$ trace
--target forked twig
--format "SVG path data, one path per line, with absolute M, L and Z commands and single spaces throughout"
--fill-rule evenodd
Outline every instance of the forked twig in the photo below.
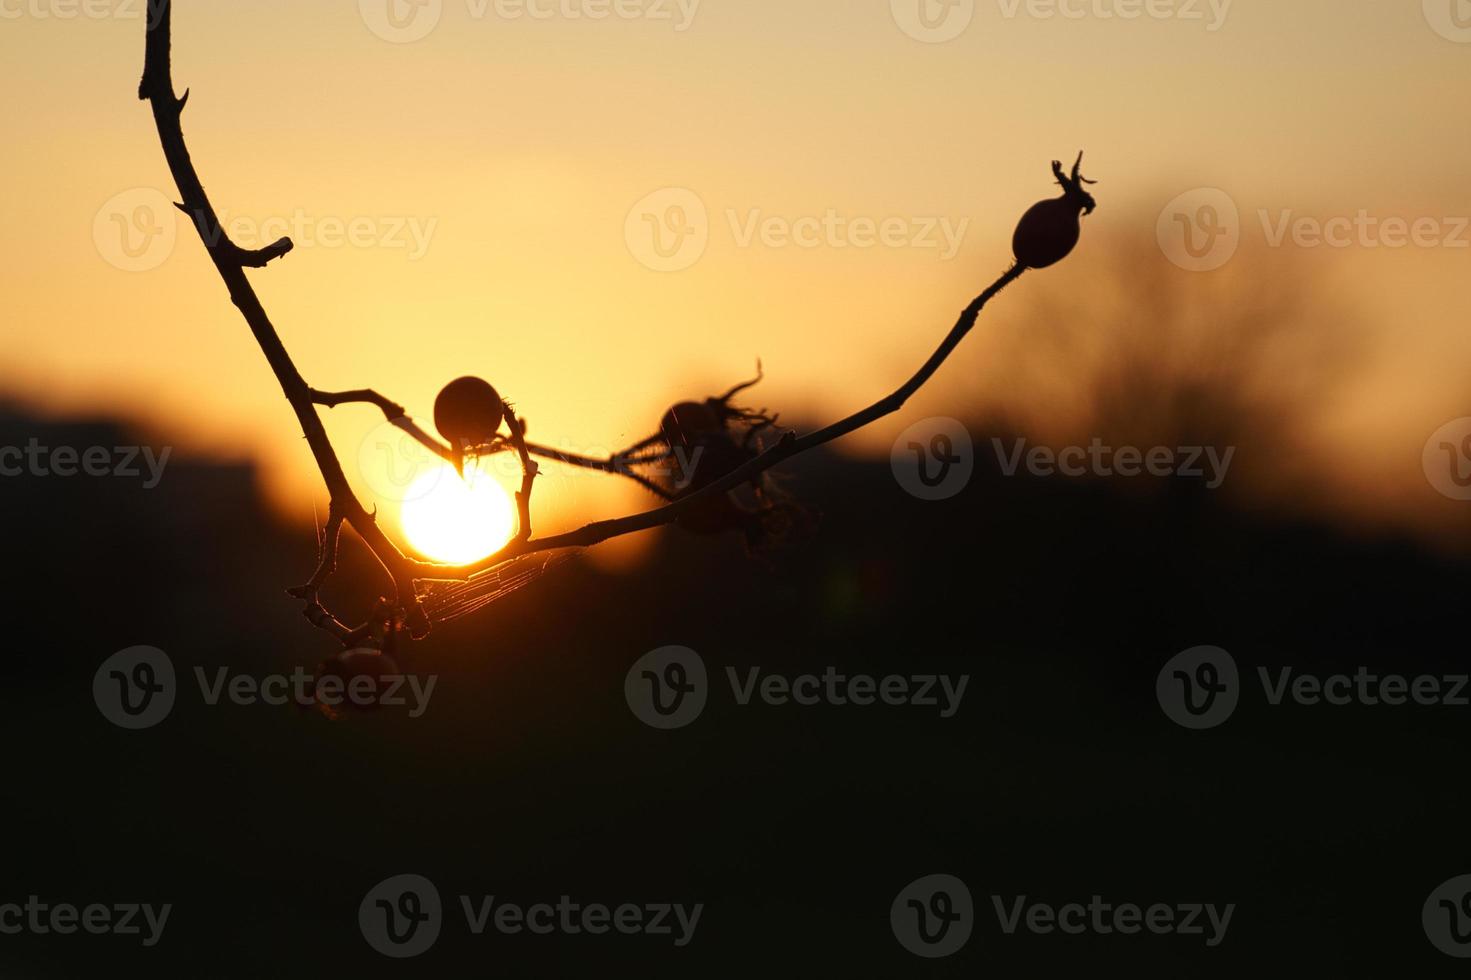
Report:
M 245 273 L 246 268 L 260 268 L 292 251 L 292 241 L 285 239 L 259 250 L 245 250 L 229 240 L 197 174 L 182 133 L 181 116 L 189 96 L 176 97 L 171 76 L 171 0 L 149 0 L 146 59 L 138 96 L 150 104 L 167 163 L 182 198 L 180 209 L 189 215 L 233 301 L 248 324 L 294 412 L 329 493 L 330 508 L 317 569 L 307 584 L 289 591 L 305 604 L 307 619 L 349 645 L 384 628 L 381 621 L 350 629 L 338 621 L 319 602 L 320 589 L 335 567 L 341 526 L 351 526 L 382 566 L 391 582 L 388 629 L 396 629 L 399 617 L 414 637 L 426 636 L 431 622 L 415 583 L 461 582 L 530 554 L 588 547 L 612 538 L 670 524 L 711 496 L 733 491 L 786 460 L 848 434 L 899 409 L 933 375 L 973 327 L 984 304 L 1021 275 L 1024 267 L 1015 264 L 967 307 L 932 356 L 900 388 L 866 408 L 805 437 L 787 430 L 773 447 L 701 489 L 670 501 L 668 492 L 649 486 L 668 501 L 654 509 L 616 519 L 594 522 L 567 533 L 533 539 L 530 512 L 531 490 L 538 471 L 533 455 L 591 469 L 632 476 L 631 465 L 659 458 L 657 435 L 603 461 L 527 442 L 524 423 L 508 410 L 509 448 L 517 451 L 523 470 L 522 488 L 516 495 L 519 524 L 516 536 L 493 555 L 473 563 L 450 566 L 421 561 L 406 555 L 379 527 L 374 516 L 353 493 L 316 409 L 357 402 L 376 405 L 392 422 L 442 457 L 450 458 L 449 451 L 411 421 L 401 406 L 369 389 L 332 393 L 311 388 L 299 373 Z M 427 593 L 444 599 L 447 593 L 430 589 Z

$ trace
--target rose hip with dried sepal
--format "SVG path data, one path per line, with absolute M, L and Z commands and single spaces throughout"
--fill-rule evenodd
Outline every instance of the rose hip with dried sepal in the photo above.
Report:
M 1037 203 L 1024 214 L 1014 233 L 1013 250 L 1018 266 L 1022 268 L 1042 269 L 1052 265 L 1066 257 L 1080 240 L 1080 216 L 1092 213 L 1096 207 L 1095 199 L 1085 190 L 1084 185 L 1096 183 L 1080 176 L 1082 156 L 1081 151 L 1070 175 L 1064 173 L 1060 161 L 1053 160 L 1052 166 L 1058 182 L 1064 189 L 1062 196 Z
M 684 481 L 674 486 L 674 501 L 693 496 L 759 456 L 762 450 L 761 434 L 776 424 L 773 416 L 732 406 L 733 396 L 759 382 L 759 378 L 735 387 L 725 395 L 700 402 L 681 402 L 671 407 L 661 419 L 660 433 L 675 461 L 675 470 Z M 676 525 L 694 534 L 709 535 L 742 530 L 749 550 L 765 550 L 790 537 L 795 529 L 810 527 L 815 516 L 779 491 L 765 474 L 755 476 L 742 492 L 749 492 L 755 506 L 739 501 L 735 491 L 702 495 L 678 516 Z

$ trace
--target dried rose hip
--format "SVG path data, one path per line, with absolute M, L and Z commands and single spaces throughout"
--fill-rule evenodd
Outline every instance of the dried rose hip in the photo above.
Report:
M 1082 157 L 1080 153 L 1070 176 L 1064 174 L 1060 161 L 1053 161 L 1053 170 L 1064 191 L 1063 196 L 1037 203 L 1024 214 L 1014 233 L 1013 250 L 1018 265 L 1024 268 L 1041 269 L 1054 264 L 1067 256 L 1079 241 L 1081 215 L 1093 213 L 1097 203 L 1083 186 L 1094 182 L 1081 177 L 1080 170 Z
M 471 448 L 488 444 L 494 439 L 504 419 L 505 412 L 504 403 L 494 388 L 484 380 L 474 377 L 463 377 L 448 384 L 437 396 L 434 408 L 434 423 L 440 434 L 456 448 Z

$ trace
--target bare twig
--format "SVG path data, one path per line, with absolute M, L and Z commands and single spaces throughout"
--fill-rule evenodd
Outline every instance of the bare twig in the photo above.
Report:
M 794 432 L 787 431 L 772 448 L 699 491 L 656 509 L 622 518 L 591 523 L 573 532 L 547 537 L 520 545 L 514 544 L 471 568 L 478 570 L 530 551 L 592 546 L 612 538 L 672 523 L 708 495 L 730 492 L 792 457 L 837 439 L 899 410 L 933 375 L 970 331 L 987 302 L 1021 276 L 1025 268 L 1014 265 L 969 305 L 939 347 L 910 379 L 889 395 L 866 408 L 822 429 L 799 438 Z
M 444 460 L 453 463 L 456 457 L 451 448 L 441 443 L 418 426 L 407 414 L 403 407 L 370 389 L 341 392 L 325 392 L 311 389 L 310 394 L 314 403 L 329 408 L 351 403 L 370 403 L 381 409 L 389 422 L 412 437 L 423 446 Z
M 172 0 L 149 0 L 145 69 L 139 86 L 139 97 L 150 102 L 165 157 L 182 199 L 182 208 L 191 215 L 204 244 L 234 303 L 246 320 L 293 409 L 334 505 L 382 564 L 416 635 L 427 632 L 428 619 L 416 611 L 413 585 L 415 566 L 377 526 L 374 516 L 355 498 L 314 406 L 310 389 L 298 372 L 244 271 L 264 256 L 247 252 L 228 239 L 192 162 L 183 134 L 181 118 L 187 100 L 174 95 L 170 61 Z M 268 250 L 284 256 L 289 242 Z
M 354 496 L 316 409 L 357 402 L 376 405 L 393 423 L 443 458 L 452 459 L 451 451 L 414 424 L 402 407 L 370 389 L 331 393 L 312 389 L 298 372 L 244 271 L 261 267 L 291 251 L 289 238 L 259 250 L 245 250 L 228 240 L 195 169 L 182 132 L 181 115 L 189 96 L 175 97 L 170 67 L 171 0 L 149 0 L 146 60 L 138 97 L 150 102 L 165 157 L 182 199 L 180 209 L 190 216 L 233 301 L 248 324 L 294 412 L 329 493 L 331 508 L 318 568 L 309 583 L 290 592 L 306 603 L 305 615 L 349 645 L 396 629 L 400 617 L 415 638 L 427 634 L 430 622 L 419 601 L 415 582 L 460 582 L 525 555 L 594 545 L 615 537 L 670 524 L 709 497 L 735 490 L 791 457 L 830 442 L 898 410 L 930 378 L 972 328 L 984 304 L 1021 275 L 1023 267 L 1013 266 L 969 305 L 937 349 L 913 377 L 893 393 L 866 408 L 805 437 L 787 431 L 773 447 L 710 484 L 647 512 L 589 524 L 572 532 L 533 539 L 530 508 L 531 489 L 538 471 L 533 455 L 582 467 L 631 477 L 667 499 L 672 495 L 631 471 L 634 466 L 669 457 L 658 434 L 604 460 L 526 442 L 524 422 L 507 409 L 510 445 L 522 460 L 523 482 L 516 496 L 519 524 L 516 536 L 496 553 L 478 562 L 450 567 L 409 558 L 378 526 L 374 515 Z M 372 622 L 356 628 L 345 627 L 319 604 L 318 592 L 335 565 L 340 529 L 344 523 L 356 532 L 383 567 L 393 586 L 391 601 L 381 603 Z M 728 398 L 750 385 L 735 387 Z
M 315 601 L 323 584 L 336 570 L 340 533 L 344 518 L 337 503 L 333 500 L 329 509 L 328 519 L 321 533 L 319 548 L 319 562 L 317 570 L 305 585 L 287 590 L 290 595 L 310 602 Z

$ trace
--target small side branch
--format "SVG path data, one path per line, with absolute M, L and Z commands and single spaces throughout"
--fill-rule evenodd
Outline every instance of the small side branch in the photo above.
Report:
M 305 585 L 288 589 L 288 594 L 312 603 L 316 600 L 321 588 L 336 570 L 339 543 L 342 525 L 345 519 L 337 504 L 333 503 L 329 507 L 329 516 L 320 536 L 319 557 L 317 569 L 311 578 Z
M 455 456 L 451 449 L 426 432 L 409 417 L 403 407 L 370 389 L 363 389 L 332 393 L 311 389 L 310 395 L 314 403 L 329 408 L 351 403 L 363 403 L 375 405 L 381 410 L 389 422 L 412 437 L 425 448 L 447 462 L 455 463 Z
M 511 441 L 519 457 L 523 475 L 521 489 L 515 494 L 518 516 L 518 528 L 514 541 L 524 543 L 530 539 L 532 532 L 530 508 L 531 497 L 534 481 L 539 472 L 539 466 L 531 457 L 525 438 L 525 423 L 515 415 L 509 404 L 504 404 L 506 422 L 511 434 Z
M 406 411 L 403 407 L 370 389 L 363 389 L 340 392 L 325 392 L 313 388 L 308 391 L 313 403 L 330 408 L 349 403 L 366 403 L 375 405 L 384 413 L 387 419 L 391 421 L 406 415 Z
M 530 442 L 526 447 L 531 455 L 584 469 L 620 476 L 635 482 L 651 493 L 667 501 L 675 499 L 670 493 L 653 480 L 637 471 L 637 467 L 667 461 L 671 455 L 661 435 L 656 434 L 608 458 L 592 457 Z
M 698 491 L 649 511 L 621 518 L 590 523 L 575 531 L 522 542 L 514 542 L 489 558 L 467 566 L 438 568 L 420 577 L 458 581 L 523 554 L 567 548 L 585 548 L 617 537 L 670 524 L 708 497 L 731 492 L 792 457 L 825 444 L 895 412 L 930 379 L 972 329 L 985 305 L 1024 273 L 1024 267 L 1015 264 L 968 305 L 936 350 L 911 378 L 885 398 L 822 429 L 801 437 L 788 430 L 769 450 Z

